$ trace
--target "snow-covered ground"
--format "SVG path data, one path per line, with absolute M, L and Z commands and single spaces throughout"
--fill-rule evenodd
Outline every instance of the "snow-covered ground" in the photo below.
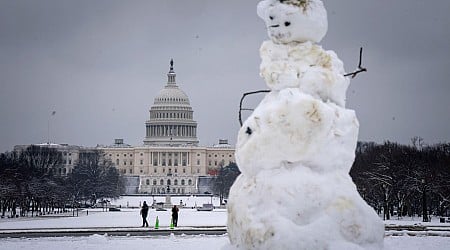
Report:
M 156 249 L 160 250 L 169 249 L 181 249 L 185 250 L 194 249 L 220 249 L 228 243 L 228 238 L 225 236 L 183 236 L 177 237 L 173 236 L 167 237 L 112 237 L 96 235 L 88 237 L 78 237 L 74 238 L 70 237 L 58 238 L 21 239 L 8 239 L 0 240 L 0 249 L 10 250 L 21 249 L 26 249 L 31 250 L 35 249 L 40 250 L 44 249 L 49 250 L 58 249 L 73 250 L 77 249 L 90 250 L 101 250 L 105 249 L 112 250 L 121 250 L 125 249 L 129 250 Z
M 27 229 L 50 228 L 83 228 L 106 227 L 138 227 L 142 225 L 142 220 L 139 213 L 139 209 L 123 209 L 119 212 L 102 212 L 101 209 L 90 209 L 87 216 L 85 211 L 79 212 L 79 217 L 60 217 L 5 219 L 0 219 L 0 229 Z M 180 227 L 213 226 L 225 226 L 227 217 L 225 209 L 216 209 L 210 212 L 200 212 L 194 209 L 180 209 L 178 225 Z M 161 227 L 168 227 L 170 224 L 171 211 L 156 211 L 153 209 L 149 211 L 147 219 L 150 225 L 154 225 L 157 215 Z
M 450 223 L 440 223 L 438 217 L 431 217 L 431 221 L 429 222 L 422 222 L 422 217 L 400 217 L 402 218 L 393 217 L 393 218 L 389 220 L 385 220 L 384 223 L 386 225 L 399 225 L 410 226 L 414 225 L 431 226 L 441 226 L 445 225 L 450 226 Z
M 111 202 L 111 205 L 121 207 L 119 212 L 103 212 L 103 208 L 89 209 L 78 212 L 79 217 L 70 217 L 72 213 L 68 213 L 69 217 L 33 217 L 13 219 L 0 219 L 0 229 L 19 229 L 42 228 L 79 228 L 102 227 L 137 227 L 142 225 L 142 220 L 139 213 L 139 205 L 145 201 L 151 205 L 154 198 L 157 202 L 163 202 L 166 197 L 138 196 L 126 196 L 122 198 Z M 172 197 L 172 203 L 178 205 L 181 199 L 182 203 L 188 205 L 184 208 L 180 209 L 179 216 L 178 226 L 182 227 L 209 226 L 225 226 L 227 218 L 226 209 L 215 209 L 210 212 L 204 211 L 200 212 L 195 209 L 195 205 L 200 206 L 205 203 L 211 203 L 211 199 L 215 205 L 219 206 L 219 200 L 215 198 L 203 197 L 186 196 L 184 197 Z M 150 209 L 147 219 L 150 225 L 154 225 L 157 215 L 161 227 L 169 227 L 171 215 L 170 209 L 167 211 L 157 211 L 154 209 Z
M 0 239 L 0 249 L 49 249 L 63 249 L 67 250 L 78 249 L 88 250 L 93 249 L 107 249 L 111 250 L 120 249 L 132 250 L 145 248 L 150 249 L 199 249 L 207 247 L 207 249 L 220 249 L 229 243 L 227 235 L 215 236 L 208 236 L 204 235 L 196 236 L 146 237 L 114 237 L 102 235 L 95 235 L 88 237 L 35 238 L 31 239 Z M 28 229 L 49 228 L 53 229 L 64 228 L 124 227 L 141 227 L 141 220 L 138 208 L 123 208 L 127 205 L 139 207 L 139 202 L 146 201 L 151 204 L 152 197 L 125 197 L 111 203 L 115 205 L 122 205 L 121 212 L 104 212 L 100 209 L 89 209 L 89 215 L 86 215 L 86 211 L 81 211 L 78 217 L 33 217 L 13 219 L 0 219 L 0 230 L 9 229 Z M 385 241 L 385 249 L 425 249 L 429 250 L 446 249 L 450 246 L 450 237 L 420 237 L 398 236 L 386 236 Z M 180 209 L 179 227 L 213 226 L 226 226 L 227 214 L 225 209 L 216 209 L 211 212 L 200 212 L 190 208 Z M 168 227 L 170 222 L 170 211 L 164 211 L 158 212 L 153 209 L 149 211 L 148 222 L 153 225 L 158 215 L 161 227 Z M 385 224 L 402 225 L 410 225 L 417 224 L 443 226 L 435 219 L 429 223 L 420 223 L 421 218 L 413 218 L 386 221 Z M 200 205 L 211 201 L 210 197 L 174 197 L 171 202 L 179 201 L 196 203 Z M 214 204 L 217 199 L 213 199 Z M 158 202 L 160 197 L 157 197 Z
M 17 250 L 15 249 L 40 250 L 44 249 L 49 250 L 58 249 L 73 250 L 77 249 L 90 250 L 108 249 L 109 250 L 120 250 L 125 249 L 129 250 L 156 249 L 160 250 L 185 249 L 183 250 L 198 249 L 218 250 L 228 246 L 229 241 L 227 235 L 217 236 L 180 236 L 158 237 L 110 237 L 102 235 L 95 235 L 88 237 L 39 238 L 27 239 L 4 239 L 0 240 L 0 249 Z M 384 241 L 385 250 L 399 250 L 403 249 L 412 250 L 446 250 L 450 247 L 450 237 L 405 237 L 386 237 Z
M 202 206 L 202 204 L 212 204 L 216 207 L 220 205 L 220 201 L 218 197 L 202 196 L 175 196 L 170 198 L 173 205 L 178 205 L 183 204 L 183 207 L 193 208 L 192 207 Z M 162 196 L 124 196 L 120 199 L 111 201 L 112 205 L 123 207 L 139 207 L 145 200 L 150 206 L 153 202 L 152 199 L 156 202 L 165 202 L 166 197 Z

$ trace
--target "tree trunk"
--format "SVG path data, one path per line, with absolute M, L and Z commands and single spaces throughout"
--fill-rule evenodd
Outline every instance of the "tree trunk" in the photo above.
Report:
M 422 210 L 423 222 L 428 222 L 428 215 L 427 208 L 426 191 L 424 186 L 424 189 L 422 193 Z
M 383 209 L 384 211 L 383 210 L 385 220 L 390 220 L 390 214 L 388 201 L 387 203 L 386 201 Z

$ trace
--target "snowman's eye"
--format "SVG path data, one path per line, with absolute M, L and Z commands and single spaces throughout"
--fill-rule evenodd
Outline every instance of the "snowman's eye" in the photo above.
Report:
M 288 25 L 289 27 L 291 23 L 289 22 L 285 22 L 284 24 L 287 28 Z
M 269 16 L 270 20 L 273 20 L 275 18 L 273 16 Z
M 250 127 L 247 127 L 246 132 L 248 135 L 251 135 L 253 131 L 252 130 Z

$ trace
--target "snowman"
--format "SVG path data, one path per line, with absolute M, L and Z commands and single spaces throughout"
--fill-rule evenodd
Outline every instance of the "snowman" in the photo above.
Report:
M 270 39 L 263 43 L 260 50 L 262 60 L 260 68 L 261 74 L 271 90 L 245 122 L 239 132 L 236 148 L 236 161 L 242 173 L 231 187 L 228 203 L 228 232 L 231 244 L 235 249 L 379 249 L 383 248 L 384 225 L 374 211 L 359 195 L 349 175 L 355 155 L 359 124 L 354 111 L 345 108 L 345 96 L 350 80 L 345 76 L 343 64 L 333 51 L 324 51 L 317 43 L 325 36 L 327 29 L 327 14 L 322 2 L 318 0 L 263 0 L 258 5 L 258 15 L 265 21 Z

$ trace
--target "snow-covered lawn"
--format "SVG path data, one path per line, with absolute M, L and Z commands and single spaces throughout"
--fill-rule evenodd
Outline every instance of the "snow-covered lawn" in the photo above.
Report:
M 175 196 L 171 198 L 172 204 L 179 206 L 180 202 L 186 207 L 190 207 L 190 208 L 198 206 L 202 206 L 202 204 L 208 204 L 212 203 L 216 207 L 220 205 L 220 201 L 218 197 L 200 196 Z M 166 197 L 162 196 L 124 196 L 119 199 L 111 201 L 112 205 L 123 207 L 139 207 L 145 200 L 150 206 L 153 202 L 152 199 L 156 202 L 165 202 Z
M 64 217 L 34 218 L 4 219 L 0 219 L 0 229 L 14 229 L 47 228 L 81 228 L 104 227 L 138 227 L 142 225 L 142 220 L 138 209 L 123 209 L 119 212 L 104 212 L 100 209 L 89 209 L 89 215 L 86 215 L 86 211 L 81 211 L 78 217 Z M 200 212 L 194 209 L 180 209 L 178 227 L 184 227 L 207 226 L 225 226 L 226 222 L 227 214 L 225 209 L 216 209 L 210 212 Z M 151 209 L 147 218 L 150 225 L 153 226 L 158 215 L 160 227 L 168 227 L 170 224 L 171 211 L 155 211 L 155 209 Z
M 131 250 L 153 249 L 164 250 L 182 249 L 186 250 L 197 249 L 219 250 L 227 246 L 229 242 L 227 235 L 219 236 L 180 236 L 158 237 L 112 237 L 97 235 L 87 237 L 40 238 L 26 239 L 4 239 L 0 240 L 0 249 L 4 249 L 15 250 L 15 249 L 40 250 L 44 249 L 49 250 L 57 250 L 61 249 L 70 250 L 80 249 L 87 250 L 97 250 L 101 249 L 116 250 L 120 250 L 124 249 Z M 450 237 L 404 237 L 386 237 L 384 242 L 385 246 L 385 250 L 399 250 L 403 249 L 412 250 L 447 250 L 450 245 Z
M 138 227 L 142 225 L 142 220 L 139 211 L 139 204 L 145 201 L 151 205 L 153 197 L 149 196 L 141 197 L 132 197 L 128 196 L 112 202 L 112 205 L 120 207 L 121 211 L 115 212 L 104 212 L 102 208 L 89 209 L 78 212 L 79 217 L 60 217 L 56 218 L 48 217 L 29 217 L 14 219 L 0 219 L 0 229 L 19 229 L 42 228 L 79 228 L 102 227 Z M 204 203 L 211 203 L 211 197 L 177 197 L 172 199 L 172 202 L 177 205 L 181 199 L 184 204 L 188 204 L 189 208 L 180 209 L 179 216 L 178 226 L 183 227 L 208 226 L 226 226 L 227 214 L 225 209 L 215 209 L 210 212 L 204 211 L 200 212 L 192 208 L 196 203 L 199 207 Z M 154 209 L 150 209 L 147 219 L 150 225 L 153 226 L 158 215 L 160 227 L 169 227 L 171 215 L 170 209 L 167 211 L 157 211 Z M 164 201 L 165 197 L 154 197 L 157 202 Z M 213 204 L 219 204 L 218 199 L 213 199 Z M 127 204 L 130 207 L 136 208 L 126 208 Z M 71 213 L 66 214 L 71 216 Z
M 410 226 L 414 225 L 431 226 L 446 226 L 450 227 L 450 223 L 440 223 L 438 217 L 431 217 L 431 221 L 429 222 L 422 222 L 422 217 L 406 217 L 398 218 L 396 217 L 390 220 L 385 220 L 384 223 L 386 225 L 399 225 Z
M 120 249 L 175 249 L 179 248 L 186 249 L 220 249 L 228 244 L 228 236 L 208 236 L 204 235 L 198 236 L 144 237 L 114 237 L 102 235 L 95 235 L 88 237 L 35 238 L 31 239 L 0 239 L 0 249 L 40 249 L 63 249 L 68 250 L 77 249 L 90 250 L 107 249 L 111 250 Z M 0 229 L 31 229 L 48 228 L 52 229 L 65 228 L 125 227 L 140 227 L 142 222 L 139 213 L 139 208 L 125 208 L 127 203 L 131 207 L 138 207 L 140 202 L 144 200 L 151 204 L 152 197 L 126 197 L 112 203 L 123 207 L 120 212 L 104 212 L 100 209 L 89 209 L 89 216 L 85 211 L 81 211 L 78 217 L 41 217 L 9 219 L 0 219 Z M 425 249 L 429 250 L 442 249 L 449 249 L 450 243 L 450 237 L 420 237 L 398 236 L 386 236 L 385 241 L 385 249 Z M 190 208 L 180 209 L 179 227 L 215 226 L 226 226 L 227 214 L 225 209 L 216 209 L 211 212 L 200 212 Z M 148 217 L 149 225 L 153 226 L 157 215 L 159 218 L 161 227 L 168 227 L 170 222 L 170 211 L 157 211 L 151 209 Z M 386 221 L 385 224 L 402 225 L 411 225 L 415 224 L 443 226 L 450 224 L 440 224 L 436 218 L 431 223 L 420 223 L 421 218 L 413 218 Z M 210 202 L 210 197 L 200 197 L 196 199 L 189 197 L 181 198 L 184 203 L 201 205 Z M 180 197 L 176 197 L 172 202 L 180 201 Z M 214 198 L 213 203 L 217 203 Z
M 147 203 L 151 204 L 152 197 L 126 197 L 111 203 L 114 205 L 122 206 L 121 211 L 117 212 L 105 212 L 100 208 L 83 210 L 79 212 L 78 217 L 69 217 L 73 213 L 67 213 L 67 217 L 26 217 L 14 219 L 0 219 L 0 229 L 17 229 L 50 228 L 81 228 L 104 227 L 138 227 L 142 225 L 142 221 L 139 212 L 139 202 L 147 201 Z M 212 226 L 217 226 L 221 227 L 226 226 L 227 220 L 227 214 L 226 209 L 215 209 L 210 212 L 204 211 L 200 212 L 190 207 L 180 209 L 178 226 L 183 227 Z M 399 220 L 396 219 L 385 221 L 385 225 L 412 225 L 416 224 L 426 226 L 450 226 L 450 223 L 439 223 L 439 218 L 432 218 L 431 222 L 422 223 L 420 217 L 406 217 Z M 150 209 L 147 219 L 150 225 L 153 226 L 158 215 L 160 227 L 168 227 L 170 223 L 171 211 L 157 211 L 154 209 Z M 184 203 L 187 203 L 193 206 L 196 204 L 200 206 L 204 203 L 210 202 L 210 197 L 196 197 L 196 199 L 187 197 L 176 197 L 173 201 L 182 199 Z M 132 207 L 137 208 L 126 208 L 127 203 Z M 158 201 L 164 198 L 156 197 Z M 214 198 L 212 202 L 218 204 Z

